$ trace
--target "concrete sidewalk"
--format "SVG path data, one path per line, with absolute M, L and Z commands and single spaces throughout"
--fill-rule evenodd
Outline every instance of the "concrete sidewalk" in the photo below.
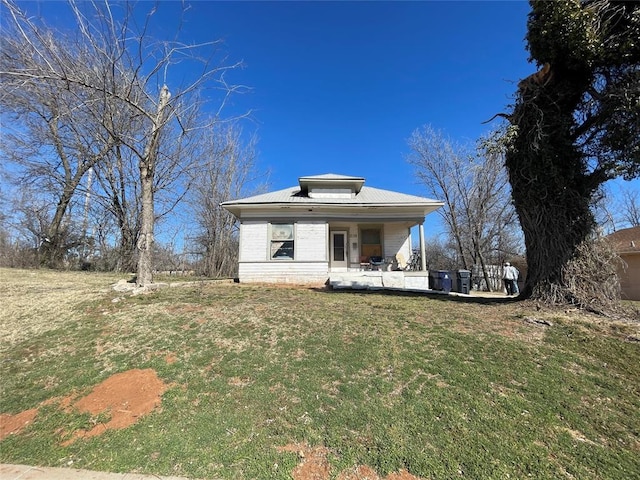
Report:
M 92 471 L 79 469 L 46 467 L 37 467 L 21 465 L 3 464 L 0 467 L 0 480 L 189 480 L 184 477 L 151 475 L 147 474 L 127 473 L 113 473 Z

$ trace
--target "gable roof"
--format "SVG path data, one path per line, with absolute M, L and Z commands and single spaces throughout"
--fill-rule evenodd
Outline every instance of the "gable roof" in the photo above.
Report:
M 619 230 L 607 236 L 607 237 L 612 243 L 614 248 L 618 254 L 625 253 L 640 252 L 640 226 L 637 226 Z

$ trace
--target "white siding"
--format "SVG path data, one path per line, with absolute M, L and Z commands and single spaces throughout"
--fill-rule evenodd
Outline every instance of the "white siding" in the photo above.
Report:
M 269 221 L 246 221 L 241 224 L 240 235 L 239 278 L 241 282 L 265 282 L 303 284 L 325 282 L 329 276 L 329 225 L 323 221 L 292 220 L 295 224 L 295 261 L 285 260 L 270 260 L 269 255 Z M 401 252 L 407 261 L 411 254 L 411 241 L 408 227 L 404 224 L 385 223 L 383 227 L 384 257 L 390 257 Z M 350 261 L 349 270 L 359 270 L 359 259 L 360 241 L 358 237 L 359 223 L 339 222 L 331 225 L 332 230 L 343 230 L 348 232 L 348 249 Z M 355 242 L 357 248 L 352 248 Z
M 360 256 L 359 241 L 359 232 L 357 224 L 351 224 L 348 228 L 348 234 L 349 238 L 348 245 L 350 267 L 353 268 L 359 269 Z
M 384 247 L 384 256 L 393 256 L 398 253 L 402 253 L 406 260 L 408 260 L 411 254 L 410 238 L 408 229 L 405 225 L 385 224 L 384 229 L 384 239 L 383 243 Z
M 328 225 L 324 222 L 296 222 L 294 244 L 296 261 L 284 260 L 272 260 L 268 258 L 269 246 L 269 221 L 253 221 L 241 223 L 240 234 L 239 281 L 245 282 L 292 283 L 296 284 L 317 283 L 326 281 L 328 277 L 327 245 L 328 233 Z
M 297 262 L 311 261 L 328 261 L 327 255 L 328 253 L 328 225 L 324 222 L 297 222 L 296 227 L 295 242 L 294 246 L 295 252 L 295 257 Z
M 328 279 L 328 264 L 324 262 L 313 263 L 285 261 L 279 262 L 271 262 L 247 263 L 239 263 L 239 278 L 240 282 L 289 283 L 296 284 L 323 283 Z
M 267 261 L 268 243 L 268 224 L 265 222 L 243 222 L 240 227 L 240 241 L 239 262 Z

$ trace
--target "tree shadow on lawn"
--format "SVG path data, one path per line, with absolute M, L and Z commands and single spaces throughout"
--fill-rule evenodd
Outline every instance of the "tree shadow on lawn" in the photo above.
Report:
M 341 295 L 369 295 L 416 298 L 421 297 L 439 301 L 468 304 L 491 305 L 498 305 L 524 303 L 526 299 L 516 296 L 508 296 L 495 292 L 480 292 L 474 295 L 459 294 L 454 292 L 449 293 L 434 291 L 428 291 L 420 292 L 416 291 L 385 289 L 350 289 L 346 288 L 336 289 L 327 286 L 322 288 L 313 287 L 311 290 L 323 293 Z

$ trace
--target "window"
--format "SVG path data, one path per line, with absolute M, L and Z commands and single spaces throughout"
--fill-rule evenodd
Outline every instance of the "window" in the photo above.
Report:
M 382 247 L 381 240 L 382 236 L 380 228 L 368 228 L 361 230 L 361 255 L 366 257 L 377 256 L 382 256 Z
M 294 224 L 271 224 L 270 253 L 271 259 L 282 260 L 294 260 Z

